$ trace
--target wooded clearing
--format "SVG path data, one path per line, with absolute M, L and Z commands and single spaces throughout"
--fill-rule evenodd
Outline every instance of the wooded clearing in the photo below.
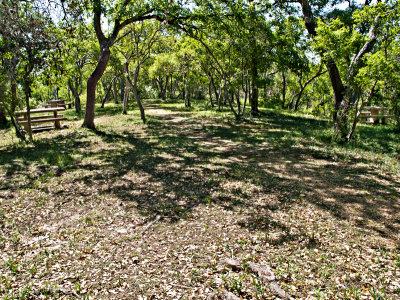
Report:
M 226 299 L 400 299 L 400 1 L 396 0 L 267 0 L 0 0 L 0 299 Z
M 336 145 L 325 141 L 326 137 L 310 134 L 330 127 L 326 121 L 301 115 L 263 111 L 260 117 L 237 123 L 228 113 L 214 113 L 201 109 L 187 109 L 181 104 L 148 101 L 145 106 L 148 117 L 147 125 L 141 123 L 138 110 L 121 117 L 118 106 L 111 104 L 99 111 L 96 131 L 80 128 L 80 121 L 69 122 L 69 129 L 37 134 L 34 143 L 27 145 L 11 141 L 12 132 L 3 130 L 0 151 L 1 246 L 0 293 L 6 298 L 44 298 L 180 299 L 223 299 L 233 295 L 242 299 L 274 299 L 277 295 L 270 285 L 248 267 L 251 263 L 268 265 L 275 277 L 275 283 L 287 296 L 295 298 L 356 298 L 395 299 L 400 293 L 400 262 L 399 239 L 400 221 L 399 198 L 400 188 L 398 152 L 386 150 L 399 145 L 399 135 L 388 135 L 389 128 L 360 125 L 362 145 Z M 226 264 L 226 259 L 236 258 L 243 266 L 237 270 Z

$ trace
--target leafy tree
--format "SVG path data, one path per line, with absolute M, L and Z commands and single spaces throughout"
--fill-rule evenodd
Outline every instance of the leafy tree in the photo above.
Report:
M 168 78 L 176 72 L 177 68 L 177 60 L 175 54 L 171 53 L 159 53 L 155 58 L 152 65 L 149 69 L 150 78 L 154 79 L 158 86 L 162 100 L 166 100 L 166 93 L 168 85 Z
M 363 67 L 359 71 L 355 80 L 361 91 L 363 97 L 359 104 L 359 112 L 364 105 L 371 105 L 375 94 L 377 99 L 381 99 L 380 103 L 391 108 L 395 117 L 397 131 L 400 131 L 400 47 L 398 42 L 400 37 L 400 25 L 399 8 L 397 7 L 397 13 L 392 18 L 382 25 L 381 34 L 381 38 L 379 41 L 379 48 L 374 53 L 370 53 Z
M 35 75 L 41 71 L 47 69 L 46 66 L 51 66 L 54 68 L 53 58 L 57 57 L 56 51 L 60 50 L 61 45 L 55 25 L 50 15 L 50 11 L 45 9 L 38 3 L 34 1 L 30 2 L 24 2 L 4 1 L 0 4 L 1 16 L 0 30 L 2 45 L 2 52 L 6 54 L 8 59 L 15 62 L 16 73 L 18 77 L 18 81 L 23 87 L 25 98 L 25 103 L 28 113 L 28 128 L 31 129 L 30 106 L 31 89 L 35 79 Z M 29 132 L 30 140 L 32 140 L 32 134 L 30 129 Z
M 114 1 L 111 5 L 108 1 L 100 0 L 87 1 L 87 6 L 93 17 L 93 25 L 100 48 L 100 52 L 97 65 L 87 82 L 87 100 L 85 116 L 83 124 L 84 127 L 95 128 L 94 119 L 95 98 L 96 92 L 96 86 L 103 74 L 107 66 L 110 56 L 110 49 L 119 39 L 119 34 L 123 28 L 131 24 L 142 21 L 153 19 L 162 22 L 166 21 L 173 22 L 176 18 L 177 14 L 181 11 L 182 3 L 179 1 L 155 0 L 151 1 L 140 1 L 122 0 Z M 102 16 L 113 22 L 113 29 L 108 33 L 104 32 L 101 24 Z
M 85 25 L 81 24 L 74 30 L 74 37 L 70 38 L 67 37 L 67 44 L 64 51 L 64 58 L 67 80 L 67 84 L 74 98 L 75 109 L 78 114 L 81 110 L 81 101 L 80 97 L 83 91 L 83 83 L 85 72 L 91 61 L 91 58 L 94 54 L 93 49 L 89 47 L 90 43 L 88 41 L 94 40 L 93 38 Z
M 323 10 L 329 2 L 319 5 L 308 0 L 302 0 L 300 3 L 306 29 L 315 42 L 315 47 L 325 64 L 328 71 L 334 95 L 333 108 L 334 136 L 341 140 L 347 141 L 351 138 L 352 132 L 349 122 L 349 114 L 351 110 L 358 98 L 360 89 L 355 80 L 369 53 L 373 52 L 379 44 L 380 32 L 381 26 L 396 15 L 397 11 L 398 2 L 393 5 L 381 3 L 374 5 L 366 4 L 363 9 L 353 13 L 353 19 L 350 20 L 336 16 L 332 19 L 324 20 L 321 16 Z
M 141 118 L 144 123 L 146 121 L 144 109 L 138 94 L 138 82 L 139 74 L 143 64 L 151 57 L 153 46 L 158 40 L 162 30 L 162 26 L 148 22 L 142 22 L 130 25 L 126 30 L 127 30 L 126 38 L 122 41 L 118 49 L 124 57 L 124 70 L 126 81 L 126 91 L 124 99 L 123 114 L 127 114 L 128 97 L 130 88 L 132 88 L 136 102 L 139 108 L 141 114 Z M 131 62 L 134 62 L 134 73 L 132 81 L 130 67 Z

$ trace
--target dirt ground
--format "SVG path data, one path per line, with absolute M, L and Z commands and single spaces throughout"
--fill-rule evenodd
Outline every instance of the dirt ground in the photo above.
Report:
M 0 145 L 0 295 L 7 299 L 65 298 L 102 299 L 225 299 L 228 291 L 242 299 L 273 299 L 278 297 L 269 284 L 247 268 L 249 262 L 269 265 L 276 278 L 276 282 L 288 297 L 326 299 L 400 299 L 400 183 L 398 176 L 377 168 L 361 155 L 342 155 L 332 152 L 320 143 L 304 137 L 291 138 L 297 129 L 291 119 L 284 123 L 275 116 L 267 116 L 238 124 L 227 118 L 197 115 L 183 111 L 149 106 L 146 111 L 150 121 L 145 125 L 139 123 L 137 113 L 126 116 L 101 116 L 96 119 L 97 132 L 79 128 L 80 122 L 70 122 L 68 129 L 37 134 L 33 145 Z M 235 270 L 224 264 L 223 260 L 233 257 L 243 262 L 244 270 Z

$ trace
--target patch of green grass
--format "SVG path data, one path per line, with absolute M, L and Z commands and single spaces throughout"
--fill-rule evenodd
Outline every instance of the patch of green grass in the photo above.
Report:
M 238 277 L 227 275 L 225 276 L 223 276 L 222 279 L 227 289 L 233 292 L 238 295 L 241 295 L 243 292 L 243 279 L 241 275 L 237 276 Z
M 19 267 L 18 260 L 16 258 L 12 257 L 10 257 L 6 263 L 9 268 L 9 269 L 13 275 L 17 275 L 17 274 L 19 271 Z

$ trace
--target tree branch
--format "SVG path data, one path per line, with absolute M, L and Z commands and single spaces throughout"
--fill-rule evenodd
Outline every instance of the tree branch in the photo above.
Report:
M 101 7 L 100 0 L 94 0 L 94 27 L 97 38 L 100 44 L 101 45 L 106 39 L 106 38 L 101 28 L 101 16 L 102 12 L 101 11 Z
M 380 17 L 379 15 L 374 18 L 374 23 L 371 27 L 368 36 L 369 40 L 365 43 L 361 49 L 354 58 L 350 66 L 347 76 L 350 80 L 354 76 L 357 68 L 361 65 L 363 56 L 367 53 L 371 51 L 377 40 L 377 33 Z

